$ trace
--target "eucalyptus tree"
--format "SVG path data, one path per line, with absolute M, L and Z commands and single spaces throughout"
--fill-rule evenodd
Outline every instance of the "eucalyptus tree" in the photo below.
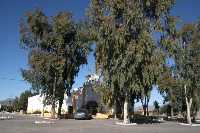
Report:
M 153 84 L 155 84 L 160 71 L 162 70 L 162 65 L 164 61 L 164 56 L 163 52 L 161 48 L 170 48 L 171 44 L 166 43 L 162 42 L 158 44 L 153 35 L 157 32 L 161 33 L 163 36 L 163 40 L 168 40 L 166 34 L 167 30 L 170 31 L 174 25 L 169 21 L 169 16 L 170 10 L 173 5 L 175 1 L 174 0 L 162 1 L 158 1 L 146 0 L 142 1 L 138 0 L 92 0 L 88 12 L 89 22 L 92 27 L 95 38 L 96 44 L 96 55 L 97 61 L 96 65 L 103 70 L 104 76 L 108 75 L 107 81 L 111 81 L 111 86 L 113 81 L 117 81 L 119 88 L 113 88 L 113 90 L 118 91 L 124 98 L 124 124 L 129 122 L 128 108 L 132 94 L 142 95 L 141 99 L 142 98 L 148 98 L 148 94 L 151 89 Z
M 50 69 L 50 60 L 53 56 L 48 54 L 42 46 L 44 45 L 46 40 L 43 38 L 47 38 L 49 32 L 51 31 L 47 16 L 41 11 L 39 10 L 34 11 L 36 12 L 28 12 L 25 17 L 21 20 L 20 25 L 21 44 L 22 48 L 28 49 L 29 55 L 28 59 L 29 61 L 30 69 L 28 70 L 23 70 L 22 72 L 24 79 L 31 83 L 34 88 L 37 86 L 38 89 L 41 89 L 41 93 L 45 94 L 46 100 L 47 101 L 55 101 L 51 99 L 49 99 L 49 96 L 52 96 L 54 92 L 49 90 L 51 89 L 50 84 L 52 82 L 48 82 L 49 76 L 48 72 Z M 47 57 L 50 56 L 52 57 Z M 54 104 L 56 103 L 51 103 Z M 53 109 L 53 104 L 52 107 Z
M 90 37 L 88 31 L 86 31 L 87 26 L 85 22 L 82 22 L 76 23 L 72 21 L 72 17 L 71 13 L 65 12 L 61 12 L 53 18 L 53 32 L 55 36 L 51 39 L 52 45 L 58 44 L 52 48 L 58 49 L 56 55 L 62 59 L 56 64 L 58 64 L 58 68 L 57 69 L 60 76 L 58 76 L 62 78 L 60 80 L 59 87 L 58 96 L 60 96 L 58 100 L 59 100 L 59 109 L 58 114 L 60 114 L 62 104 L 65 90 L 67 90 L 67 95 L 70 96 L 70 91 L 72 88 L 73 83 L 74 85 L 74 80 L 78 73 L 81 65 L 86 64 L 87 62 L 87 56 L 90 50 L 89 47 L 90 41 Z
M 23 75 L 26 80 L 32 84 L 32 86 L 40 90 L 40 91 L 45 97 L 45 102 L 52 105 L 52 117 L 56 116 L 55 115 L 55 111 L 56 101 L 59 100 L 58 115 L 60 117 L 62 104 L 65 92 L 67 91 L 67 94 L 70 95 L 70 91 L 74 82 L 75 77 L 79 71 L 79 67 L 83 64 L 86 64 L 87 62 L 86 58 L 89 50 L 88 43 L 88 38 L 84 32 L 83 34 L 83 28 L 74 22 L 73 22 L 71 13 L 67 12 L 59 12 L 56 16 L 49 18 L 40 10 L 36 10 L 28 13 L 23 19 L 20 24 L 21 46 L 26 49 L 28 49 L 29 55 L 29 70 L 24 70 Z
M 200 35 L 200 27 L 199 23 L 195 24 L 188 24 L 184 25 L 180 32 L 180 40 L 175 57 L 175 61 L 177 70 L 177 74 L 179 78 L 179 86 L 183 88 L 184 96 L 187 108 L 187 121 L 190 125 L 191 123 L 191 108 L 193 101 L 196 97 L 200 97 L 198 96 L 199 92 L 199 80 L 200 60 L 200 55 L 199 51 L 200 47 L 199 39 Z
M 177 85 L 177 81 L 175 77 L 176 76 L 173 76 L 172 68 L 169 68 L 171 67 L 165 65 L 165 66 L 162 73 L 161 73 L 157 83 L 158 85 L 160 94 L 162 95 L 164 99 L 164 104 L 165 102 L 169 102 L 169 103 L 171 110 L 171 115 L 173 118 L 174 114 L 174 108 L 177 96 L 180 96 L 180 91 L 177 89 L 179 89 Z M 179 94 L 175 94 L 177 91 Z

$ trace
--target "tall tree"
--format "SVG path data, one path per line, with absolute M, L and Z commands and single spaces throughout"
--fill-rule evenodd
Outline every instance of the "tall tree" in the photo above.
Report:
M 92 0 L 88 12 L 89 22 L 93 28 L 93 32 L 94 34 L 97 47 L 96 48 L 97 67 L 103 70 L 104 76 L 111 85 L 112 87 L 114 81 L 117 81 L 119 88 L 113 88 L 114 92 L 118 91 L 124 98 L 124 123 L 129 123 L 129 118 L 128 109 L 130 101 L 132 94 L 141 94 L 142 98 L 147 98 L 146 102 L 148 103 L 148 94 L 152 87 L 152 85 L 156 83 L 156 79 L 159 74 L 164 58 L 163 54 L 160 48 L 167 45 L 163 42 L 161 47 L 157 45 L 159 45 L 154 39 L 153 35 L 157 32 L 165 34 L 167 26 L 170 31 L 172 26 L 169 26 L 169 12 L 174 3 L 174 0 L 163 1 L 143 0 L 145 1 L 135 0 L 132 1 L 128 0 Z M 169 48 L 172 46 L 168 46 Z
M 200 67 L 199 69 L 200 63 L 200 55 L 199 51 L 200 45 L 198 38 L 200 37 L 200 27 L 199 23 L 195 24 L 187 24 L 182 27 L 180 34 L 180 41 L 178 46 L 175 60 L 176 64 L 177 72 L 177 76 L 179 77 L 180 87 L 184 88 L 183 89 L 185 100 L 187 108 L 187 121 L 190 125 L 191 123 L 191 108 L 193 101 L 195 97 L 198 97 L 199 87 L 199 73 Z
M 42 11 L 37 9 L 37 10 L 28 13 L 23 19 L 20 24 L 21 44 L 22 47 L 28 49 L 29 53 L 29 60 L 30 70 L 24 70 L 23 73 L 24 78 L 31 83 L 33 87 L 39 89 L 42 94 L 44 94 L 46 103 L 52 105 L 52 117 L 55 117 L 55 104 L 57 100 L 59 101 L 58 116 L 60 116 L 62 104 L 65 91 L 70 96 L 70 91 L 74 82 L 74 77 L 78 74 L 80 66 L 87 63 L 87 55 L 89 51 L 88 43 L 89 39 L 85 32 L 83 34 L 83 24 L 77 24 L 73 22 L 71 13 L 67 12 L 61 12 L 52 18 L 48 18 Z

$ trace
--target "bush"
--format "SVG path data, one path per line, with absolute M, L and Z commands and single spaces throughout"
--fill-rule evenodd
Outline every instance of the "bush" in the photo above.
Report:
M 45 113 L 49 113 L 46 109 L 44 112 Z
M 32 113 L 33 114 L 41 114 L 41 111 L 37 110 Z

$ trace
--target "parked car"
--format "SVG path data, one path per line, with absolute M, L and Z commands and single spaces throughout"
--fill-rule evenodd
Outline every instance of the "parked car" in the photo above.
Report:
M 81 109 L 77 110 L 77 111 L 74 115 L 74 119 L 77 120 L 90 120 L 92 118 L 88 111 L 85 109 Z

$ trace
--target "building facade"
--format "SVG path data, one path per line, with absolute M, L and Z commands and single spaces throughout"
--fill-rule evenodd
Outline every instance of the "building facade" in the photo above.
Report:
M 91 106 L 101 106 L 104 111 L 108 111 L 107 110 L 103 104 L 103 107 L 100 100 L 100 96 L 96 93 L 93 87 L 94 84 L 98 82 L 99 82 L 99 76 L 95 74 L 91 74 L 87 76 L 86 75 L 86 80 L 83 86 L 73 91 L 71 96 L 70 97 L 65 94 L 61 111 L 62 114 L 66 114 L 69 113 L 69 109 L 71 113 L 71 109 L 75 112 L 79 109 L 88 107 L 88 104 L 94 104 Z M 43 103 L 44 99 L 44 97 L 40 95 L 35 95 L 37 96 L 30 97 L 28 98 L 28 102 L 27 113 L 33 113 L 37 111 L 41 112 L 51 112 L 51 105 L 46 105 L 46 107 Z M 58 110 L 58 103 L 56 103 L 56 114 Z M 97 105 L 94 105 L 95 104 Z
M 28 99 L 27 113 L 42 112 L 40 113 L 45 112 L 51 112 L 51 105 L 44 105 L 43 100 L 44 102 L 44 96 L 38 95 L 30 97 Z M 61 112 L 62 113 L 64 114 L 68 112 L 69 107 L 72 106 L 72 98 L 67 96 L 65 93 L 62 107 Z M 58 101 L 56 104 L 56 114 L 58 110 Z

